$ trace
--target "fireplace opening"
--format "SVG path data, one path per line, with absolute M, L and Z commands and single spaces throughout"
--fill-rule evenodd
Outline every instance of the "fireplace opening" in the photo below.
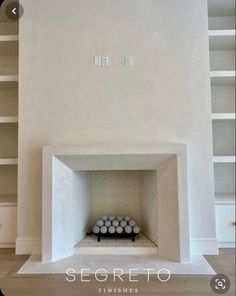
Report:
M 73 221 L 73 230 L 74 244 L 76 247 L 76 252 L 81 253 L 95 253 L 97 249 L 98 253 L 109 251 L 116 254 L 125 250 L 121 248 L 126 246 L 126 253 L 136 253 L 155 252 L 158 244 L 158 201 L 157 172 L 153 170 L 148 171 L 122 170 L 108 170 L 104 171 L 77 171 L 73 173 L 73 186 L 72 199 L 73 207 L 72 211 Z M 99 221 L 105 226 L 108 221 L 103 223 L 100 219 L 105 216 L 124 217 L 132 217 L 132 220 L 140 227 L 141 231 L 134 242 L 128 236 L 126 237 L 116 234 L 110 237 L 105 237 L 101 236 L 102 240 L 98 243 L 96 235 L 92 234 L 94 226 Z M 141 246 L 150 246 L 153 250 L 146 250 Z

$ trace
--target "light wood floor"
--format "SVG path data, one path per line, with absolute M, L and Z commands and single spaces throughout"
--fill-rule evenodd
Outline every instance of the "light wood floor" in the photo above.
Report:
M 146 277 L 140 276 L 138 283 L 118 283 L 114 284 L 111 279 L 104 284 L 99 283 L 93 278 L 90 283 L 81 283 L 79 279 L 73 283 L 68 283 L 66 280 L 64 275 L 32 275 L 28 276 L 16 275 L 16 272 L 23 263 L 27 260 L 27 256 L 14 256 L 14 250 L 6 249 L 0 249 L 0 286 L 5 296 L 80 296 L 85 296 L 130 295 L 152 296 L 160 295 L 167 296 L 171 295 L 182 296 L 192 296 L 217 295 L 210 289 L 210 282 L 211 276 L 173 276 L 167 283 L 163 283 L 155 279 L 151 279 L 149 283 L 146 281 Z M 235 249 L 220 249 L 220 256 L 208 256 L 206 257 L 217 273 L 223 273 L 229 276 L 231 280 L 231 289 L 224 295 L 235 295 Z M 138 288 L 138 294 L 113 294 L 99 293 L 98 288 L 120 288 Z

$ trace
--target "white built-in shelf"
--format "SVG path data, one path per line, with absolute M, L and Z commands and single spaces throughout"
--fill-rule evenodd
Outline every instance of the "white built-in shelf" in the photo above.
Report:
M 215 36 L 235 36 L 236 32 L 236 30 L 232 29 L 228 30 L 230 29 L 226 30 L 209 30 L 208 33 L 210 37 Z
M 211 118 L 212 116 L 212 120 L 235 120 L 236 113 L 235 115 L 235 113 L 212 113 Z
M 212 85 L 231 85 L 235 84 L 235 76 L 236 72 L 234 71 L 211 71 L 210 73 L 211 81 Z
M 235 163 L 235 156 L 214 156 L 213 158 L 213 162 L 216 163 Z
M 235 48 L 235 30 L 210 30 L 208 31 L 209 37 L 210 50 L 234 50 Z
M 230 193 L 232 194 L 226 193 L 216 193 L 215 196 L 215 204 L 222 205 L 232 205 L 230 204 L 234 205 L 235 203 L 235 193 Z
M 0 206 L 17 206 L 17 195 L 0 195 Z
M 235 77 L 236 72 L 234 70 L 232 71 L 211 71 L 210 73 L 210 77 L 214 78 L 219 77 Z
M 18 34 L 18 22 L 10 22 L 6 23 L 0 22 L 0 209 L 1 211 L 0 216 L 3 214 L 0 218 L 4 224 L 3 231 L 0 236 L 1 236 L 0 248 L 8 246 L 13 247 L 16 237 L 16 226 L 17 198 L 17 167 L 18 161 L 17 156 L 18 140 L 17 142 L 18 126 L 17 127 L 18 120 L 17 113 L 18 105 L 17 101 L 18 71 L 18 43 L 19 39 Z
M 18 75 L 0 75 L 0 82 L 17 82 L 18 80 Z
M 4 117 L 0 116 L 0 123 L 17 123 L 18 121 L 18 117 L 10 116 Z
M 5 165 L 17 165 L 18 161 L 17 158 L 0 158 L 0 166 Z
M 210 73 L 211 83 L 213 112 L 211 116 L 213 125 L 213 147 L 214 154 L 213 158 L 214 168 L 215 192 L 216 224 L 218 239 L 221 247 L 233 247 L 235 238 L 232 223 L 235 219 L 235 211 L 234 213 L 235 202 L 235 141 L 234 143 L 235 109 L 234 99 L 235 93 L 235 36 L 236 32 L 235 27 L 235 0 L 208 0 L 208 19 L 209 29 L 208 34 L 209 38 L 210 60 Z
M 0 42 L 18 41 L 19 40 L 19 36 L 17 35 L 0 35 Z

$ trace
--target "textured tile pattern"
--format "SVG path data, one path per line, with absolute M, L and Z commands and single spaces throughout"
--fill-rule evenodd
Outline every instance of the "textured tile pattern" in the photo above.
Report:
M 140 173 L 136 171 L 98 171 L 91 173 L 91 185 L 92 207 L 92 224 L 96 223 L 99 218 L 105 214 L 124 215 L 131 215 L 140 225 L 141 219 L 141 212 L 140 189 Z
M 93 226 L 99 218 L 106 214 L 123 215 L 128 215 L 135 219 L 140 226 L 142 230 L 153 242 L 158 243 L 158 215 L 157 192 L 157 173 L 154 171 L 95 171 L 93 172 L 73 172 L 72 214 L 73 220 L 72 226 L 73 230 L 73 239 L 74 245 L 81 241 L 87 233 L 91 231 Z

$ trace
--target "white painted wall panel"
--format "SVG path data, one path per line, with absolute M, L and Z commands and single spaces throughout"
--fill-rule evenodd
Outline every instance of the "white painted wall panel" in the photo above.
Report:
M 216 205 L 216 213 L 217 233 L 217 238 L 220 243 L 235 243 L 235 205 Z

